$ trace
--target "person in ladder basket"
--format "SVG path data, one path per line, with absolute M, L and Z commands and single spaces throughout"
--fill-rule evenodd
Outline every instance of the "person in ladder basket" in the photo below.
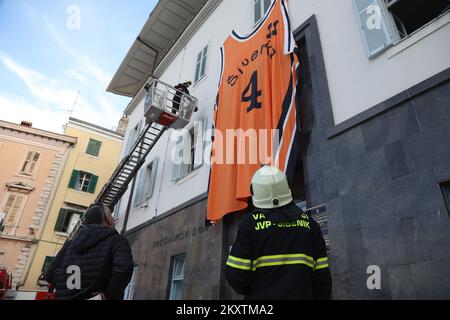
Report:
M 174 88 L 178 90 L 174 95 L 172 107 L 172 113 L 177 114 L 180 108 L 180 104 L 183 93 L 189 95 L 190 93 L 188 89 L 191 86 L 192 82 L 190 81 L 185 81 L 187 82 L 177 84 Z
M 309 299 L 326 300 L 331 299 L 332 280 L 328 264 L 325 242 L 318 223 L 298 208 L 293 201 L 292 195 L 285 174 L 275 167 L 264 166 L 255 173 L 251 182 L 252 201 L 256 209 L 246 214 L 239 225 L 236 239 L 226 263 L 226 279 L 234 290 L 249 300 L 282 299 Z

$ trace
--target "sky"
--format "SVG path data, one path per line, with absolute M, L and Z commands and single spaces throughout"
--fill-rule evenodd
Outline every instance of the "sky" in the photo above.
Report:
M 70 116 L 111 129 L 115 127 L 131 99 L 106 92 L 106 88 L 156 4 L 156 0 L 0 0 L 0 119 L 19 124 L 22 120 L 31 121 L 36 128 L 62 133 L 64 125 Z

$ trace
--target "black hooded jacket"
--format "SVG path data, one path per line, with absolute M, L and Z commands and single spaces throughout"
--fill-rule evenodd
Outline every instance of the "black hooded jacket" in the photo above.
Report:
M 66 242 L 64 246 L 50 265 L 45 275 L 45 280 L 50 283 L 56 290 L 56 299 L 63 300 L 79 300 L 88 299 L 94 296 L 98 293 L 103 293 L 108 300 L 119 300 L 123 299 L 123 293 L 131 278 L 134 265 L 130 246 L 128 242 L 124 237 L 120 236 L 116 230 L 100 225 L 92 224 L 82 228 L 74 239 Z M 74 276 L 78 267 L 80 272 L 80 288 L 72 288 L 76 283 Z M 69 289 L 67 282 L 71 284 Z

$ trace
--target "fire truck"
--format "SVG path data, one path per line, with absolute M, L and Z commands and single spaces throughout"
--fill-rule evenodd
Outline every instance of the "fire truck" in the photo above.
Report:
M 11 290 L 12 286 L 12 277 L 10 273 L 8 272 L 6 268 L 2 267 L 0 267 L 0 300 L 3 300 L 8 290 Z

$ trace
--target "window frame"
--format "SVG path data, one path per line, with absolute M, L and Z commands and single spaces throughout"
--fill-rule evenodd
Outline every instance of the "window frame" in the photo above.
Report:
M 381 5 L 382 5 L 388 19 L 388 23 L 390 24 L 390 28 L 394 39 L 394 46 L 407 39 L 424 28 L 432 23 L 441 17 L 450 12 L 448 8 L 446 12 L 445 12 L 435 17 L 423 25 L 412 32 L 408 34 L 403 25 L 403 30 L 399 30 L 398 25 L 397 27 L 396 19 L 398 19 L 392 11 L 391 13 L 391 8 L 398 3 L 406 0 L 390 0 L 392 2 L 387 3 L 388 0 L 381 0 Z M 406 33 L 402 36 L 402 32 Z
M 93 176 L 93 175 L 94 174 L 83 171 L 79 171 L 79 173 L 77 181 L 75 186 L 75 190 L 84 192 L 88 192 L 90 183 Z M 86 176 L 89 175 L 89 178 L 86 179 Z M 86 187 L 86 190 L 83 190 L 84 186 Z M 86 183 L 87 180 L 87 185 L 83 185 Z M 84 176 L 82 179 L 82 175 L 84 174 Z M 81 179 L 81 184 L 80 182 Z
M 272 0 L 258 0 L 254 0 L 252 5 L 253 7 L 253 20 L 254 26 L 258 25 L 264 18 L 270 7 L 272 2 Z M 258 19 L 256 19 L 256 11 L 258 7 L 259 13 L 260 15 Z M 267 8 L 266 5 L 266 1 L 267 1 Z M 259 5 L 256 4 L 259 2 Z
M 103 142 L 92 138 L 89 138 L 85 151 L 85 154 L 92 157 L 98 158 L 100 155 L 101 150 L 102 148 Z M 98 145 L 98 149 L 96 154 L 93 154 L 88 152 L 91 146 L 91 143 L 95 143 Z
M 134 295 L 136 286 L 136 282 L 138 271 L 139 268 L 136 264 L 133 269 L 132 277 L 131 277 L 130 281 L 124 291 L 124 296 L 123 300 L 129 300 L 127 301 L 134 300 Z
M 182 300 L 183 298 L 183 291 L 184 277 L 186 265 L 186 254 L 179 254 L 181 255 L 172 256 L 171 260 L 171 269 L 169 274 L 170 276 L 169 282 L 170 284 L 170 288 L 168 296 L 169 301 L 170 300 Z M 181 275 L 176 275 L 175 272 L 177 269 L 178 264 L 176 263 L 182 260 L 182 270 Z M 181 283 L 180 289 L 180 293 L 174 291 L 178 289 L 174 286 L 175 282 L 180 283 Z
M 39 164 L 42 157 L 42 152 L 35 150 L 29 149 L 31 150 L 28 150 L 19 168 L 18 173 L 19 175 L 29 177 L 33 177 L 37 169 Z M 28 158 L 31 153 L 32 156 L 30 160 L 28 160 Z M 35 160 L 34 159 L 37 154 L 39 159 Z M 29 161 L 27 165 L 26 163 Z
M 203 157 L 206 146 L 205 136 L 208 124 L 208 117 L 206 116 L 194 122 L 194 124 L 188 131 L 187 129 L 179 136 L 175 147 L 178 152 L 182 152 L 181 156 L 182 160 L 181 164 L 174 163 L 172 169 L 172 181 L 176 182 L 184 178 L 204 165 L 204 161 Z M 199 125 L 201 125 L 201 131 L 199 131 Z M 196 159 L 198 155 L 201 159 Z
M 28 197 L 28 195 L 22 193 L 7 191 L 4 196 L 0 210 L 5 213 L 3 224 L 4 227 L 17 227 L 19 223 L 21 217 L 24 211 L 25 207 Z M 11 209 L 14 209 L 14 205 L 16 202 L 18 197 L 22 198 L 20 202 L 16 212 L 14 213 L 12 222 L 10 222 L 11 218 Z M 10 206 L 9 211 L 6 211 L 6 207 L 8 203 L 11 196 L 14 197 Z
M 199 82 L 205 78 L 207 73 L 208 55 L 210 50 L 209 49 L 209 44 L 207 44 L 207 45 L 203 47 L 201 51 L 197 54 L 197 57 L 194 78 L 194 86 L 196 86 Z
M 441 193 L 445 206 L 447 210 L 447 214 L 448 214 L 450 218 L 450 180 L 446 180 L 439 183 L 439 185 Z

